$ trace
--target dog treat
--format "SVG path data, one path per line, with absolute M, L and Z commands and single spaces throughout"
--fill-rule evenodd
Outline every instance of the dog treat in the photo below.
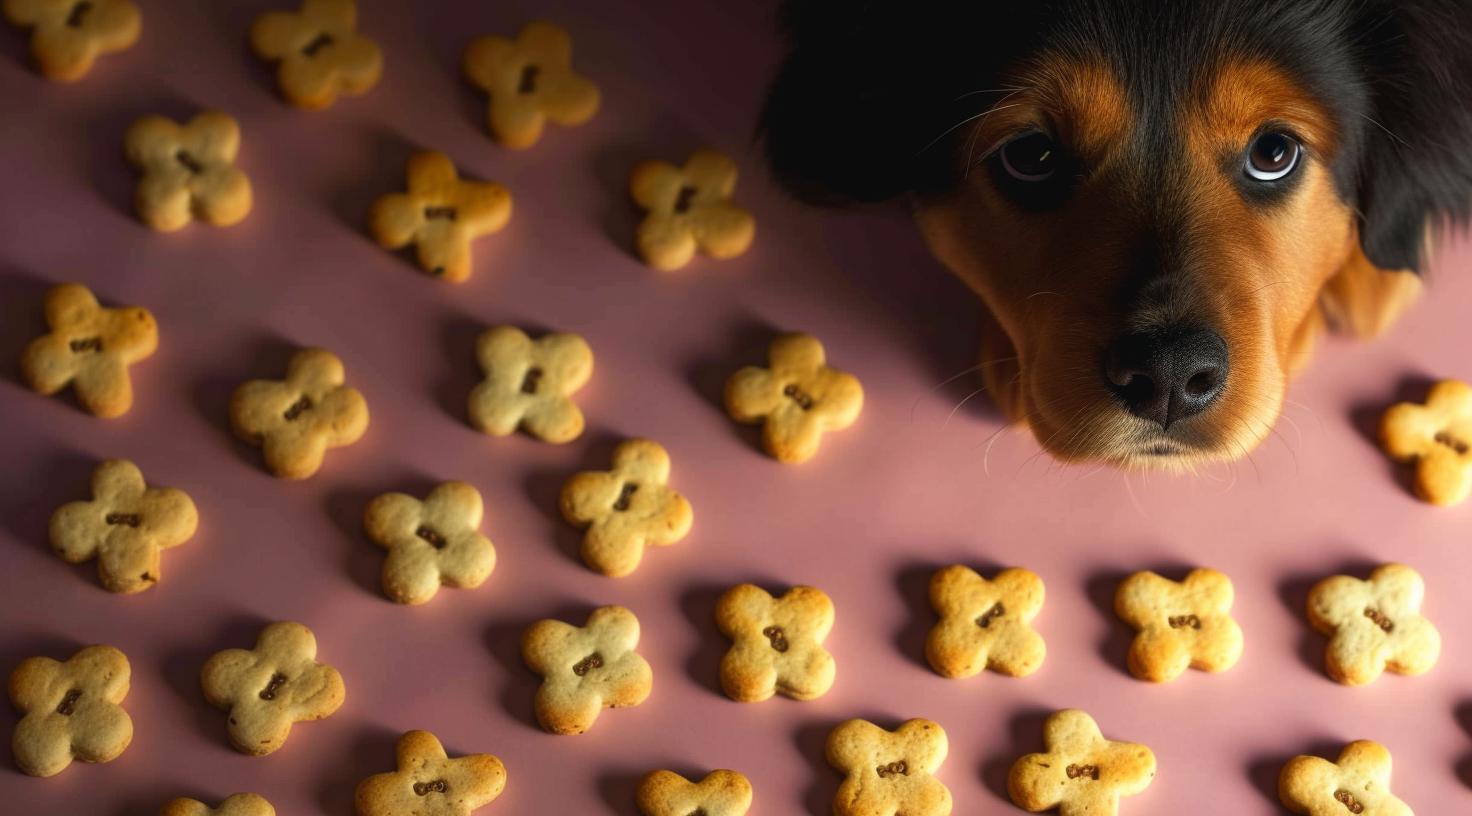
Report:
M 939 619 L 926 638 L 926 657 L 933 669 L 946 678 L 972 677 L 985 669 L 1015 677 L 1030 675 L 1042 665 L 1046 654 L 1045 642 L 1031 625 L 1044 603 L 1044 585 L 1039 576 L 1028 570 L 1015 568 L 1003 570 L 990 581 L 963 565 L 952 565 L 935 572 L 929 586 L 930 602 Z
M 296 106 L 307 109 L 321 109 L 332 105 L 340 94 L 354 96 L 363 94 L 375 86 L 382 74 L 382 54 L 376 42 L 357 33 L 357 9 L 354 0 L 304 0 L 299 12 L 272 11 L 259 16 L 251 26 L 250 37 L 253 50 L 261 59 L 278 63 L 277 82 L 283 96 Z
M 541 620 L 525 633 L 522 643 L 523 659 L 531 670 L 544 678 L 535 698 L 535 715 L 544 729 L 554 734 L 582 734 L 591 727 L 603 709 L 635 706 L 643 702 L 652 690 L 652 672 L 647 661 L 634 651 L 639 639 L 639 622 L 631 611 L 617 605 L 596 609 L 582 628 L 555 620 Z
M 747 813 L 751 805 L 753 793 L 750 783 L 744 775 L 730 770 L 714 770 L 698 782 L 692 782 L 669 770 L 656 770 L 643 777 L 637 789 L 637 804 L 643 816 L 690 816 L 697 813 L 706 816 L 742 816 Z
M 737 371 L 726 383 L 725 402 L 730 417 L 741 423 L 763 422 L 763 446 L 770 455 L 782 462 L 799 463 L 810 459 L 817 450 L 823 432 L 848 428 L 857 418 L 863 406 L 863 390 L 858 380 L 852 375 L 825 365 L 825 349 L 817 339 L 805 334 L 781 334 L 769 346 L 769 368 L 749 366 Z
M 1326 670 L 1330 677 L 1344 685 L 1357 686 L 1373 682 L 1386 670 L 1405 675 L 1418 675 L 1429 671 L 1439 659 L 1441 644 L 1439 632 L 1420 612 L 1425 590 L 1424 581 L 1414 569 L 1400 564 L 1387 564 L 1374 569 L 1368 581 L 1346 576 L 1335 576 L 1320 581 L 1310 590 L 1307 606 L 1308 618 L 1314 629 L 1330 638 L 1325 655 Z
M 198 520 L 197 509 L 188 495 L 175 488 L 147 487 L 138 466 L 127 460 L 106 460 L 92 474 L 92 501 L 73 501 L 57 509 L 50 519 L 49 536 L 52 549 L 67 562 L 74 564 L 97 558 L 99 576 L 104 587 L 114 593 L 134 593 L 150 588 L 161 578 L 161 551 L 185 543 L 195 532 Z
M 407 192 L 388 194 L 376 199 L 370 215 L 371 231 L 382 248 L 396 251 L 414 243 L 420 267 L 433 275 L 452 282 L 463 282 L 470 276 L 472 261 L 470 244 L 473 239 L 500 231 L 510 219 L 513 201 L 508 190 L 500 184 L 462 180 L 448 156 L 437 152 L 418 152 L 409 159 L 407 171 Z
M 211 808 L 203 802 L 188 798 L 177 798 L 165 805 L 159 816 L 275 816 L 276 812 L 274 808 L 265 798 L 253 793 L 237 793 L 228 797 L 216 808 Z
M 1456 380 L 1444 380 L 1432 388 L 1425 404 L 1401 403 L 1389 408 L 1382 420 L 1380 434 L 1384 449 L 1394 460 L 1415 462 L 1415 489 L 1419 496 L 1433 504 L 1447 506 L 1458 504 L 1472 495 L 1472 385 Z
M 948 754 L 948 739 L 940 725 L 927 719 L 910 719 L 894 731 L 887 731 L 865 720 L 854 719 L 841 724 L 830 733 L 826 745 L 827 762 L 846 776 L 835 796 L 833 809 L 836 816 L 869 816 L 873 814 L 902 814 L 906 816 L 947 816 L 952 811 L 952 797 L 947 787 L 933 776 Z
M 43 395 L 50 396 L 71 385 L 82 407 L 97 417 L 112 418 L 126 413 L 132 405 L 133 396 L 128 367 L 152 355 L 158 345 L 158 329 L 152 314 L 140 307 L 101 308 L 92 291 L 80 284 L 67 282 L 49 290 L 44 301 L 44 313 L 49 332 L 28 344 L 21 361 L 22 372 L 30 388 Z
M 506 786 L 507 772 L 500 759 L 490 754 L 474 754 L 450 759 L 437 737 L 428 732 L 417 730 L 404 733 L 397 742 L 397 771 L 375 774 L 363 780 L 356 789 L 355 804 L 357 816 L 465 816 L 496 799 Z
M 753 584 L 741 584 L 725 592 L 716 604 L 716 622 L 719 630 L 734 642 L 721 662 L 720 675 L 723 691 L 737 702 L 756 702 L 768 699 L 777 693 L 796 700 L 812 700 L 825 694 L 832 687 L 836 672 L 835 659 L 821 645 L 834 624 L 834 605 L 822 590 L 807 586 L 795 586 L 778 599 Z
M 21 716 L 13 732 L 12 750 L 18 769 L 31 776 L 48 777 L 63 771 L 74 759 L 96 763 L 109 762 L 123 753 L 133 738 L 132 720 L 120 705 L 130 688 L 130 666 L 125 654 L 109 645 L 86 646 L 64 662 L 45 657 L 27 657 L 9 676 L 9 697 Z
M 646 546 L 664 547 L 676 543 L 687 534 L 693 522 L 693 511 L 689 502 L 680 494 L 668 487 L 670 460 L 664 448 L 653 440 L 631 439 L 620 444 L 613 453 L 613 468 L 608 471 L 589 471 L 576 474 L 563 486 L 559 503 L 563 517 L 574 526 L 586 529 L 581 556 L 590 568 L 606 576 L 619 577 L 632 573 L 640 563 Z
M 751 244 L 755 231 L 755 221 L 751 214 L 730 201 L 738 176 L 736 164 L 727 156 L 714 150 L 699 150 L 691 155 L 682 168 L 660 161 L 645 161 L 636 166 L 631 175 L 630 190 L 633 200 L 648 213 L 637 228 L 636 244 L 639 254 L 647 263 L 659 270 L 672 271 L 685 267 L 697 250 L 713 258 L 726 259 L 741 255 Z
M 237 388 L 231 397 L 230 409 L 232 428 L 242 440 L 262 448 L 267 467 L 276 476 L 287 479 L 302 479 L 312 476 L 320 467 L 327 449 L 350 445 L 363 435 L 370 423 L 366 401 L 358 391 L 344 384 L 345 374 L 341 359 L 323 349 L 304 349 L 294 354 L 289 362 L 285 380 L 252 380 Z
M 422 501 L 404 493 L 387 493 L 374 498 L 365 509 L 364 522 L 368 537 L 389 552 L 382 573 L 382 585 L 386 594 L 397 603 L 422 604 L 433 598 L 442 584 L 453 587 L 474 588 L 483 583 L 495 568 L 496 554 L 492 542 L 478 530 L 484 513 L 482 497 L 474 487 L 462 482 L 448 482 L 438 486 Z
M 269 755 L 284 744 L 294 723 L 324 719 L 336 711 L 345 699 L 344 683 L 336 669 L 316 661 L 317 645 L 311 630 L 297 622 L 277 622 L 264 627 L 252 650 L 230 649 L 215 654 L 206 662 L 201 675 L 201 685 L 208 703 L 228 712 L 228 732 L 231 744 L 242 753 L 259 756 Z
M 211 111 L 199 114 L 182 126 L 162 116 L 146 116 L 134 122 L 125 135 L 125 150 L 128 160 L 142 173 L 135 195 L 135 204 L 139 217 L 153 229 L 166 232 L 181 229 L 196 218 L 217 226 L 230 226 L 243 220 L 252 208 L 253 194 L 249 177 L 234 164 L 240 145 L 240 129 L 235 119 L 224 113 Z
M 1156 775 L 1156 760 L 1152 751 L 1144 745 L 1110 740 L 1103 737 L 1095 721 L 1085 712 L 1071 709 L 1058 711 L 1049 716 L 1044 726 L 1045 752 L 1023 756 L 1011 768 L 1008 783 L 1009 796 L 1017 806 L 1029 812 L 1040 812 L 1057 808 L 1060 816 L 1113 816 L 1118 813 L 1120 797 L 1142 794 Z
M 1316 756 L 1296 756 L 1283 767 L 1279 779 L 1279 796 L 1285 807 L 1293 813 L 1319 816 L 1415 816 L 1410 807 L 1390 792 L 1392 756 L 1384 746 L 1370 740 L 1360 740 L 1348 744 L 1333 763 Z
M 87 75 L 98 56 L 127 49 L 137 41 L 141 32 L 141 15 L 136 5 L 128 0 L 3 0 L 3 13 L 10 24 L 31 30 L 31 50 L 34 61 L 44 76 L 54 81 L 73 82 Z
M 521 428 L 534 437 L 550 443 L 566 443 L 578 437 L 584 428 L 584 416 L 570 397 L 591 378 L 593 367 L 592 352 L 585 340 L 576 334 L 552 333 L 533 341 L 520 328 L 500 326 L 485 331 L 477 340 L 476 357 L 486 378 L 473 389 L 469 397 L 468 414 L 473 427 L 491 436 L 506 436 Z
M 497 36 L 483 36 L 473 41 L 464 53 L 463 70 L 470 82 L 489 95 L 488 126 L 493 137 L 506 147 L 520 149 L 531 147 L 538 141 L 547 120 L 563 126 L 580 125 L 592 118 L 599 108 L 600 94 L 598 87 L 571 69 L 572 43 L 566 32 L 553 24 L 539 21 L 526 24 L 515 40 Z
M 1129 577 L 1118 587 L 1114 602 L 1116 614 L 1137 632 L 1128 655 L 1128 666 L 1134 677 L 1153 682 L 1165 682 L 1175 679 L 1189 667 L 1208 672 L 1220 672 L 1232 668 L 1240 659 L 1243 649 L 1243 632 L 1230 613 L 1234 595 L 1232 583 L 1226 575 L 1211 569 L 1194 569 L 1180 582 L 1171 581 L 1152 572 L 1140 572 Z

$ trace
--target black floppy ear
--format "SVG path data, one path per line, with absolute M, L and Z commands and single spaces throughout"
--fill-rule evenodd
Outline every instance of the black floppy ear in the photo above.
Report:
M 1423 270 L 1429 229 L 1465 224 L 1472 215 L 1472 4 L 1465 0 L 1388 0 L 1367 4 L 1360 40 L 1368 59 L 1366 79 L 1371 90 L 1370 111 L 1365 122 L 1357 194 L 1362 248 L 1370 262 L 1383 269 Z

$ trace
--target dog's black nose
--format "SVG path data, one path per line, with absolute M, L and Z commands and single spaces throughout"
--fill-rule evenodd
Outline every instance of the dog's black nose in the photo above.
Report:
M 1105 374 L 1111 389 L 1132 414 L 1159 424 L 1167 429 L 1175 422 L 1198 414 L 1212 404 L 1223 392 L 1228 370 L 1228 348 L 1222 337 L 1214 331 L 1198 327 L 1177 327 L 1159 331 L 1128 334 L 1118 339 L 1109 350 L 1105 362 Z

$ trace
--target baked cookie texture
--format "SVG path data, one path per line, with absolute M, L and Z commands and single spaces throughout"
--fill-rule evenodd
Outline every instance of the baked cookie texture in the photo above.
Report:
M 723 769 L 712 771 L 698 782 L 692 782 L 672 771 L 656 770 L 644 776 L 638 786 L 635 800 L 643 816 L 689 816 L 696 813 L 705 816 L 742 816 L 748 812 L 753 798 L 753 789 L 747 778 L 738 772 Z
M 508 773 L 500 759 L 491 754 L 476 754 L 450 758 L 437 738 L 427 731 L 415 730 L 402 735 L 396 745 L 397 761 L 396 770 L 368 777 L 358 785 L 355 794 L 356 816 L 465 816 L 496 799 L 505 788 Z
M 135 206 L 140 219 L 154 229 L 167 232 L 179 230 L 197 218 L 215 226 L 230 226 L 243 220 L 253 207 L 253 193 L 249 178 L 235 163 L 240 147 L 240 127 L 233 117 L 218 111 L 202 112 L 183 125 L 161 116 L 149 115 L 134 122 L 125 135 L 125 153 L 129 162 L 141 173 L 135 196 Z
M 1472 495 L 1472 385 L 1458 380 L 1444 380 L 1433 386 L 1424 404 L 1400 403 L 1390 408 L 1382 418 L 1380 433 L 1383 448 L 1393 459 L 1415 463 L 1415 491 L 1424 501 L 1443 506 L 1459 504 Z
M 1230 613 L 1235 593 L 1230 579 L 1221 572 L 1210 569 L 1194 569 L 1180 582 L 1172 581 L 1152 572 L 1139 572 L 1127 578 L 1117 589 L 1114 602 L 1116 614 L 1137 632 L 1128 654 L 1128 666 L 1134 677 L 1153 682 L 1165 682 L 1175 679 L 1189 667 L 1208 672 L 1225 672 L 1237 663 L 1243 651 L 1243 632 Z
M 947 816 L 953 810 L 950 790 L 934 776 L 948 753 L 948 739 L 939 724 L 925 719 L 911 719 L 890 732 L 865 720 L 855 719 L 841 724 L 830 733 L 826 743 L 826 756 L 829 764 L 846 776 L 834 797 L 833 810 L 835 816 Z
M 229 649 L 215 654 L 206 663 L 201 673 L 201 686 L 208 703 L 227 712 L 227 729 L 232 746 L 244 754 L 263 756 L 278 750 L 285 742 L 294 723 L 324 719 L 336 711 L 345 700 L 345 687 L 337 669 L 316 661 L 317 645 L 313 632 L 298 622 L 277 622 L 264 627 L 253 649 Z
M 444 153 L 425 151 L 412 155 L 407 166 L 407 192 L 383 195 L 375 201 L 370 214 L 370 230 L 381 247 L 395 251 L 414 245 L 418 262 L 422 269 L 439 278 L 456 283 L 468 280 L 472 270 L 471 241 L 498 232 L 508 223 L 512 212 L 512 197 L 506 188 L 496 183 L 462 180 L 452 161 Z
M 485 379 L 470 392 L 468 407 L 469 424 L 483 433 L 494 436 L 509 435 L 520 429 L 540 440 L 557 444 L 570 442 L 582 433 L 585 423 L 582 412 L 571 398 L 592 377 L 593 353 L 583 337 L 567 333 L 551 333 L 534 340 L 514 326 L 497 326 L 478 337 L 475 353 Z
M 564 30 L 549 22 L 537 21 L 526 25 L 514 40 L 492 35 L 478 38 L 467 47 L 462 62 L 463 73 L 471 83 L 490 96 L 487 118 L 490 133 L 502 145 L 516 150 L 531 147 L 539 140 L 548 121 L 567 127 L 583 124 L 595 115 L 600 105 L 600 92 L 595 84 L 572 70 L 572 41 Z
M 212 808 L 200 801 L 188 798 L 177 798 L 166 804 L 159 816 L 275 816 L 277 810 L 263 797 L 253 793 L 236 793 L 223 800 L 217 808 Z
M 729 416 L 741 423 L 763 423 L 762 445 L 773 458 L 785 463 L 801 463 L 815 455 L 824 432 L 846 429 L 857 420 L 863 405 L 863 390 L 857 378 L 846 372 L 827 366 L 824 346 L 815 338 L 806 334 L 790 333 L 776 337 L 769 346 L 769 367 L 748 366 L 739 370 L 726 382 L 724 400 Z
M 1290 812 L 1312 816 L 1342 816 L 1346 814 L 1362 814 L 1366 816 L 1414 816 L 1412 809 L 1392 793 L 1390 788 L 1392 764 L 1391 753 L 1383 746 L 1367 739 L 1348 743 L 1334 763 L 1316 756 L 1298 756 L 1288 762 L 1279 774 L 1279 798 Z
M 1441 640 L 1438 629 L 1420 613 L 1425 591 L 1424 579 L 1413 569 L 1402 564 L 1386 564 L 1375 569 L 1366 581 L 1347 576 L 1335 576 L 1320 581 L 1310 591 L 1307 604 L 1308 617 L 1313 629 L 1330 638 L 1325 653 L 1325 668 L 1331 678 L 1345 685 L 1358 686 L 1374 682 L 1385 670 L 1404 675 L 1418 675 L 1429 671 L 1440 658 Z
M 609 577 L 627 576 L 637 568 L 647 547 L 664 547 L 676 543 L 688 533 L 693 523 L 693 512 L 689 501 L 669 487 L 670 457 L 662 446 L 649 439 L 631 439 L 620 444 L 613 453 L 611 471 L 587 471 L 576 474 L 565 483 L 560 496 L 560 508 L 563 516 L 570 524 L 586 530 L 582 548 L 582 558 L 589 568 Z
M 713 150 L 698 150 L 680 167 L 661 161 L 645 161 L 635 166 L 630 178 L 630 194 L 635 203 L 647 213 L 637 228 L 636 247 L 641 258 L 656 269 L 669 272 L 682 268 L 699 252 L 715 259 L 728 259 L 742 254 L 750 245 L 755 235 L 755 221 L 750 213 L 730 201 L 738 176 L 737 164 L 724 154 Z
M 52 550 L 69 563 L 81 563 L 96 558 L 99 577 L 104 587 L 114 593 L 135 593 L 153 586 L 161 577 L 161 552 L 185 543 L 196 531 L 198 520 L 197 508 L 187 494 L 178 489 L 147 487 L 139 467 L 126 460 L 106 460 L 94 470 L 91 484 L 92 500 L 68 502 L 53 513 L 48 529 Z
M 277 82 L 282 95 L 296 106 L 307 109 L 320 109 L 331 106 L 340 95 L 354 96 L 364 94 L 377 84 L 382 74 L 383 62 L 381 50 L 375 42 L 357 32 L 357 6 L 353 0 L 304 0 L 298 12 L 271 11 L 254 20 L 250 32 L 251 47 L 260 58 L 277 64 Z
M 338 357 L 323 349 L 310 348 L 298 351 L 290 359 L 285 380 L 252 380 L 242 385 L 233 393 L 230 404 L 231 425 L 237 436 L 248 443 L 262 448 L 266 465 L 273 474 L 284 479 L 306 479 L 318 471 L 328 449 L 353 444 L 365 433 L 369 423 L 368 405 L 359 391 L 346 385 L 344 366 Z
M 1119 811 L 1121 797 L 1139 795 L 1149 786 L 1156 773 L 1156 760 L 1152 751 L 1143 745 L 1106 739 L 1093 719 L 1083 711 L 1070 709 L 1055 712 L 1044 723 L 1045 752 L 1022 756 L 1012 765 L 1008 781 L 1009 795 L 1015 805 L 1029 812 L 1041 812 L 1056 808 L 1059 816 L 1115 816 Z
M 592 726 L 603 709 L 635 706 L 646 700 L 652 689 L 653 676 L 649 664 L 636 651 L 640 631 L 639 622 L 630 610 L 618 606 L 606 606 L 593 611 L 585 626 L 580 627 L 555 620 L 538 621 L 523 635 L 522 656 L 528 667 L 544 679 L 535 697 L 535 712 L 538 721 L 545 730 L 555 734 L 582 734 Z
M 930 602 L 939 619 L 927 636 L 925 650 L 927 661 L 939 675 L 950 678 L 971 677 L 987 669 L 1015 678 L 1030 675 L 1041 667 L 1046 655 L 1045 641 L 1031 625 L 1044 604 L 1045 590 L 1041 578 L 1031 571 L 1018 568 L 1004 569 L 990 581 L 964 565 L 951 565 L 935 572 L 929 586 Z
M 31 30 L 31 53 L 37 67 L 46 78 L 60 82 L 73 82 L 87 76 L 99 56 L 124 50 L 136 43 L 142 31 L 142 15 L 132 0 L 3 0 L 0 8 L 11 25 Z
M 819 589 L 807 586 L 794 587 L 778 598 L 753 584 L 741 584 L 725 592 L 717 602 L 716 621 L 719 630 L 733 641 L 720 666 L 721 685 L 728 697 L 739 702 L 758 702 L 779 694 L 797 700 L 813 700 L 829 691 L 836 677 L 836 661 L 822 645 L 833 625 L 835 612 L 831 599 Z
M 21 715 L 12 736 L 12 752 L 18 768 L 30 776 L 49 777 L 64 771 L 74 759 L 94 763 L 108 762 L 120 756 L 133 740 L 133 721 L 120 705 L 130 689 L 130 665 L 124 653 L 108 645 L 93 645 L 83 648 L 64 662 L 45 657 L 28 657 L 10 674 L 8 690 L 11 702 Z
M 22 375 L 31 389 L 48 397 L 71 385 L 82 408 L 99 417 L 112 419 L 125 413 L 132 407 L 133 397 L 129 366 L 151 356 L 158 346 L 158 325 L 149 311 L 140 307 L 103 308 L 88 288 L 78 283 L 65 283 L 50 289 L 44 299 L 45 318 L 49 332 L 28 344 L 21 358 Z
M 382 585 L 386 595 L 398 603 L 423 604 L 433 598 L 441 586 L 472 588 L 479 586 L 489 577 L 496 563 L 496 551 L 491 541 L 478 530 L 483 516 L 483 501 L 480 492 L 465 482 L 447 482 L 435 487 L 423 501 L 404 493 L 387 493 L 374 498 L 365 509 L 364 524 L 368 537 L 389 552 L 382 571 Z

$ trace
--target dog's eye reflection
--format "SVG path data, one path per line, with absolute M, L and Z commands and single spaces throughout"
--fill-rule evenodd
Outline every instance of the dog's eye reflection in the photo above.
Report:
M 1246 171 L 1249 177 L 1258 181 L 1274 181 L 1282 179 L 1292 173 L 1298 165 L 1301 153 L 1301 147 L 1298 141 L 1291 136 L 1278 132 L 1268 132 L 1260 135 L 1255 139 L 1249 149 Z
M 1014 138 L 1000 148 L 1000 157 L 1002 166 L 1011 177 L 1019 181 L 1030 182 L 1040 182 L 1051 178 L 1056 171 L 1059 160 L 1059 151 L 1051 138 L 1044 133 L 1034 132 Z

